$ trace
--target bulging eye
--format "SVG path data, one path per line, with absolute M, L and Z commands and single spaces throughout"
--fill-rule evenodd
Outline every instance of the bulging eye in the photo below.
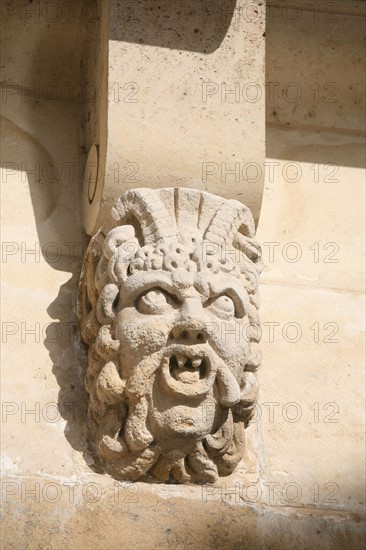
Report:
M 235 305 L 233 301 L 228 295 L 222 295 L 217 298 L 212 300 L 209 305 L 210 308 L 214 314 L 220 317 L 224 317 L 226 319 L 232 318 L 235 314 Z
M 147 292 L 143 295 L 138 298 L 137 303 L 137 308 L 139 312 L 146 314 L 160 314 L 165 312 L 170 307 L 169 303 L 170 301 L 166 293 L 160 289 L 152 289 Z

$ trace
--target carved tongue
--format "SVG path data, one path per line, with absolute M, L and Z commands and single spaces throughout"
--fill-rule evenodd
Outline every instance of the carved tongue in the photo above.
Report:
M 175 373 L 175 376 L 176 380 L 186 383 L 194 383 L 199 381 L 199 371 L 195 371 L 193 372 L 188 370 L 182 369 Z
M 185 383 L 192 384 L 198 382 L 200 378 L 200 370 L 198 367 L 202 364 L 202 359 L 194 359 L 192 360 L 181 354 L 176 355 L 171 357 L 170 364 L 170 371 L 172 376 L 178 381 Z

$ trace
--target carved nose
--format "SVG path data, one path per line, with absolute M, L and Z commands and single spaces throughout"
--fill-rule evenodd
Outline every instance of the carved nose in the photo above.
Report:
M 193 324 L 193 326 L 186 322 L 177 323 L 170 333 L 170 339 L 181 342 L 186 344 L 190 344 L 205 343 L 208 336 L 207 331 L 203 324 L 199 323 Z
M 187 344 L 205 343 L 208 338 L 208 331 L 203 318 L 202 317 L 202 305 L 200 301 L 192 300 L 192 302 L 188 301 L 183 305 L 181 312 L 179 321 L 175 325 L 170 334 L 170 339 L 172 339 Z

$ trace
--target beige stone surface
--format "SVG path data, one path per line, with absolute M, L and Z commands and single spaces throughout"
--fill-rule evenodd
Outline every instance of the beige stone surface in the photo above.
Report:
M 100 170 L 105 176 L 104 189 L 101 178 L 93 203 L 85 208 L 87 227 L 93 226 L 100 203 L 102 208 L 98 223 L 107 214 L 122 185 L 124 190 L 139 187 L 186 186 L 205 190 L 229 198 L 238 198 L 249 206 L 257 222 L 263 188 L 264 134 L 264 40 L 265 10 L 264 3 L 256 0 L 249 8 L 243 1 L 221 4 L 192 0 L 188 0 L 179 5 L 165 0 L 157 7 L 156 2 L 147 0 L 141 3 L 117 2 L 110 1 L 108 63 L 108 111 L 107 136 L 100 144 Z
M 351 91 L 339 98 L 351 118 L 335 117 L 334 106 L 316 106 L 318 126 L 297 127 L 296 114 L 283 109 L 283 123 L 291 122 L 291 130 L 274 127 L 267 133 L 268 160 L 280 163 L 297 162 L 303 171 L 299 182 L 289 182 L 281 175 L 271 182 L 268 173 L 258 236 L 262 243 L 279 242 L 273 262 L 267 257 L 261 288 L 264 361 L 260 376 L 261 419 L 248 428 L 248 452 L 234 476 L 210 488 L 139 484 L 110 488 L 113 479 L 94 471 L 92 460 L 85 447 L 85 411 L 87 403 L 80 366 L 85 362 L 76 326 L 75 297 L 81 262 L 79 252 L 83 241 L 80 216 L 81 178 L 70 181 L 65 171 L 59 178 L 43 177 L 37 185 L 31 172 L 37 161 L 43 166 L 49 162 L 80 162 L 80 146 L 88 147 L 79 132 L 80 105 L 68 102 L 22 101 L 20 88 L 2 106 L 7 139 L 2 141 L 2 190 L 3 240 L 12 245 L 2 250 L 2 409 L 1 426 L 3 462 L 2 503 L 2 547 L 7 549 L 66 548 L 253 548 L 320 549 L 364 548 L 364 415 L 363 270 L 361 261 L 363 214 L 361 135 L 355 121 L 359 112 Z M 272 30 L 281 42 L 289 29 L 305 47 L 296 67 L 304 66 L 307 50 L 311 59 L 321 66 L 323 57 L 312 52 L 314 37 L 325 47 L 326 29 L 314 36 L 288 23 Z M 302 248 L 302 259 L 292 264 L 276 253 L 293 240 Z M 327 78 L 341 67 L 344 43 L 340 30 L 349 26 L 337 26 L 337 54 Z M 24 48 L 17 47 L 18 55 L 12 52 L 9 75 L 18 81 Z M 58 244 L 44 254 L 26 255 L 24 246 L 34 248 L 35 242 Z M 324 244 L 335 241 L 339 246 L 335 263 L 324 262 Z M 325 182 L 332 170 L 323 167 L 331 162 L 339 164 L 338 182 Z M 352 82 L 359 78 L 358 62 L 347 65 L 345 71 Z M 9 168 L 3 160 L 27 164 L 28 170 Z M 355 15 L 358 2 L 339 2 Z M 313 242 L 319 242 L 320 262 L 314 262 Z M 67 80 L 70 74 L 66 56 L 61 62 Z M 319 185 L 310 166 L 319 163 Z M 25 42 L 29 27 L 17 27 Z M 358 37 L 359 18 L 354 18 L 354 37 Z M 53 251 L 62 250 L 61 257 L 55 262 Z M 274 323 L 274 339 L 270 340 L 270 323 Z M 69 242 L 75 243 L 74 253 L 69 256 Z M 292 64 L 290 51 L 281 54 Z M 291 421 L 301 408 L 301 419 Z M 270 406 L 274 412 L 273 423 L 269 416 Z M 299 325 L 302 336 L 296 341 Z
M 5 97 L 14 95 L 16 91 L 21 92 L 22 101 L 30 104 L 32 98 L 35 103 L 55 103 L 61 100 L 66 101 L 73 101 L 81 99 L 84 91 L 80 78 L 80 50 L 77 46 L 84 28 L 86 20 L 94 21 L 96 13 L 91 10 L 92 1 L 86 9 L 81 3 L 73 3 L 62 0 L 56 0 L 51 3 L 16 0 L 3 3 L 1 12 L 3 59 L 1 70 L 1 80 L 2 88 L 6 90 Z
M 55 474 L 64 468 L 72 474 L 74 462 L 68 457 L 69 447 L 64 437 L 61 445 L 56 448 L 53 438 L 63 433 L 65 423 L 58 411 L 59 393 L 54 383 L 60 373 L 56 368 L 52 373 L 52 364 L 60 362 L 64 370 L 76 368 L 77 363 L 69 348 L 76 326 L 75 315 L 73 311 L 73 292 L 70 287 L 72 273 L 79 269 L 82 240 L 79 223 L 80 215 L 79 196 L 79 173 L 67 171 L 66 162 L 79 166 L 79 159 L 74 107 L 40 105 L 35 114 L 33 106 L 22 102 L 19 93 L 2 108 L 7 117 L 1 120 L 3 166 L 1 170 L 2 194 L 2 320 L 3 368 L 2 375 L 7 380 L 6 393 L 2 393 L 2 436 L 9 445 L 5 464 L 12 464 L 21 471 L 32 473 L 46 471 Z M 22 450 L 14 433 L 27 443 Z M 50 132 L 49 121 L 51 116 L 57 132 Z M 55 462 L 49 460 L 51 452 L 59 457 Z M 22 375 L 15 375 L 17 365 L 21 365 Z M 44 452 L 39 453 L 40 441 L 45 443 Z M 38 131 L 35 137 L 33 124 L 37 122 Z
M 261 550 L 286 548 L 340 550 L 346 546 L 359 550 L 363 548 L 363 529 L 361 516 L 357 514 L 319 511 L 292 507 L 258 506 L 241 501 L 239 487 L 228 495 L 222 487 L 215 493 L 207 493 L 205 488 L 176 487 L 167 485 L 157 488 L 144 487 L 138 483 L 132 487 L 124 485 L 117 487 L 109 482 L 95 485 L 95 478 L 89 477 L 73 488 L 62 481 L 56 486 L 54 479 L 44 478 L 39 481 L 39 489 L 35 487 L 35 478 L 24 479 L 23 492 L 10 477 L 7 481 L 7 490 L 16 494 L 9 496 L 4 525 L 8 549 L 45 547 L 54 550 L 61 548 L 80 550 L 91 546 L 99 550 L 121 548 L 150 550 L 154 548 L 227 549 L 257 548 Z M 32 502 L 32 497 L 25 494 L 26 489 L 36 489 L 34 499 L 39 498 L 39 502 Z M 47 514 L 48 520 L 45 525 L 44 519 Z
M 295 285 L 279 286 L 271 283 L 262 285 L 262 344 L 264 360 L 260 375 L 260 397 L 257 418 L 262 420 L 264 457 L 263 473 L 267 482 L 278 483 L 273 486 L 275 503 L 286 503 L 286 498 L 293 499 L 309 506 L 318 505 L 329 509 L 362 511 L 365 506 L 364 406 L 365 392 L 365 379 L 363 350 L 364 342 L 365 300 L 362 294 L 344 291 Z
M 360 69 L 364 55 L 361 44 L 364 31 L 362 19 L 364 4 L 352 1 L 326 4 L 276 2 L 268 16 L 266 81 L 279 84 L 270 98 L 267 84 L 267 168 L 265 193 L 257 236 L 262 241 L 265 266 L 262 276 L 262 313 L 264 366 L 261 372 L 260 411 L 263 423 L 264 475 L 269 482 L 273 482 L 274 501 L 284 503 L 287 497 L 301 495 L 301 502 L 330 508 L 361 510 L 365 507 L 364 409 L 365 393 L 364 366 L 365 287 L 364 256 L 365 181 L 363 121 L 364 101 L 364 74 Z M 331 82 L 336 86 L 335 101 L 330 101 L 324 92 L 315 98 L 316 83 L 322 88 Z M 291 102 L 281 91 L 291 82 L 296 84 L 301 96 L 296 102 Z
M 267 18 L 266 49 L 266 81 L 267 85 L 266 110 L 267 123 L 286 126 L 324 127 L 337 129 L 347 134 L 348 131 L 365 132 L 364 112 L 365 106 L 365 74 L 363 69 L 365 64 L 364 31 L 365 3 L 353 0 L 330 2 L 276 0 L 269 4 Z
M 337 289 L 349 289 L 361 292 L 364 288 L 365 240 L 363 221 L 365 213 L 365 172 L 362 166 L 364 157 L 364 138 L 354 134 L 334 134 L 328 129 L 319 131 L 271 126 L 267 130 L 267 146 L 272 154 L 266 158 L 266 185 L 258 234 L 262 246 L 265 265 L 263 276 L 264 280 L 285 284 L 300 284 Z

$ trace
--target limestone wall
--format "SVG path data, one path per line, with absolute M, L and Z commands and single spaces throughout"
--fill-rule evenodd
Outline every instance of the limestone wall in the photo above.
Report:
M 230 146 L 231 127 L 226 117 L 238 117 L 236 131 L 244 136 L 246 151 L 239 161 L 241 170 L 251 155 L 251 137 L 246 134 L 249 122 L 254 124 L 255 158 L 266 181 L 257 235 L 262 245 L 265 263 L 261 286 L 262 347 L 264 358 L 260 373 L 260 399 L 256 417 L 248 431 L 248 451 L 236 473 L 211 487 L 119 483 L 96 470 L 86 444 L 85 417 L 87 398 L 83 385 L 85 353 L 81 346 L 75 310 L 77 284 L 87 237 L 84 232 L 81 208 L 83 165 L 91 144 L 107 145 L 107 118 L 124 113 L 133 137 L 121 136 L 121 153 L 129 162 L 139 142 L 144 102 L 138 103 L 139 116 L 134 127 L 133 104 L 109 105 L 103 93 L 94 101 L 85 90 L 85 82 L 107 82 L 105 4 L 54 2 L 18 2 L 4 3 L 1 145 L 2 151 L 2 347 L 2 545 L 3 549 L 174 548 L 361 548 L 364 534 L 364 465 L 363 258 L 364 181 L 362 124 L 364 80 L 362 70 L 363 3 L 355 1 L 330 2 L 326 7 L 314 2 L 276 2 L 267 7 L 265 76 L 261 48 L 247 52 L 255 67 L 254 73 L 240 66 L 240 53 L 227 78 L 222 61 L 216 81 L 221 93 L 210 96 L 212 114 L 225 130 L 227 156 Z M 155 34 L 155 42 L 145 48 L 132 35 L 124 42 L 111 43 L 108 74 L 119 80 L 119 59 L 130 54 L 120 82 L 139 81 L 138 68 L 149 72 L 148 56 L 151 49 L 174 76 L 168 44 L 159 43 Z M 255 11 L 236 11 L 237 21 L 263 42 L 264 6 L 258 1 Z M 213 192 L 226 196 L 246 194 L 245 180 L 219 171 Z M 251 81 L 267 92 L 266 163 L 263 156 L 264 104 L 249 102 L 242 88 Z M 200 71 L 199 58 L 212 53 L 186 49 L 178 41 L 174 57 L 190 57 L 195 70 Z M 178 144 L 167 163 L 182 166 L 197 142 L 188 141 L 181 159 Z M 221 84 L 239 84 L 241 97 L 222 103 Z M 166 117 L 171 116 L 173 96 L 185 86 L 173 81 L 159 92 L 170 93 Z M 140 83 L 152 102 L 159 88 L 146 89 L 146 74 Z M 211 151 L 209 160 L 221 168 L 221 155 Z M 110 168 L 120 152 L 109 149 Z M 104 45 L 91 64 L 99 39 Z M 160 177 L 164 186 L 175 185 L 175 181 Z M 109 120 L 110 127 L 116 132 L 118 119 Z M 186 113 L 178 111 L 174 124 Z M 206 188 L 197 176 L 196 187 Z M 166 118 L 163 125 L 172 133 Z
M 363 438 L 364 369 L 363 364 L 364 282 L 364 93 L 365 88 L 362 47 L 364 6 L 357 2 L 337 2 L 324 6 L 318 3 L 295 3 L 278 2 L 268 9 L 266 41 L 267 123 L 267 176 L 258 234 L 264 250 L 266 267 L 262 280 L 263 307 L 265 362 L 261 374 L 265 478 L 280 483 L 278 489 L 292 482 L 301 486 L 302 500 L 309 506 L 361 512 L 364 505 L 364 461 Z

